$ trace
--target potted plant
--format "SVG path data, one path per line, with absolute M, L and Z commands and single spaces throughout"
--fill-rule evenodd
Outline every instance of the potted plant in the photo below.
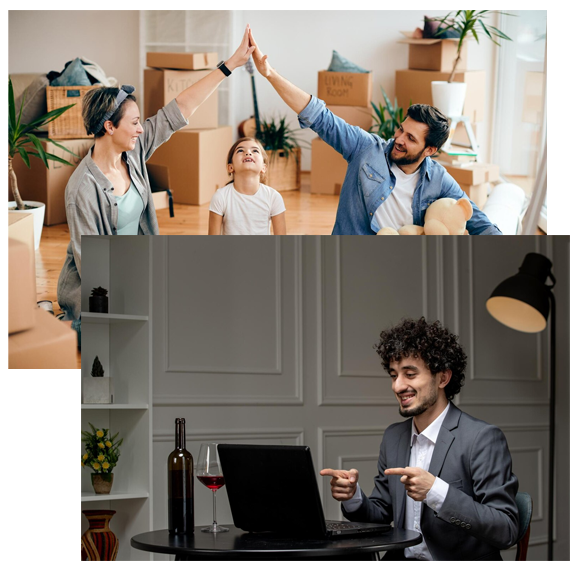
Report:
M 82 436 L 81 440 L 85 445 L 85 452 L 82 456 L 81 464 L 83 468 L 89 465 L 93 470 L 91 477 L 91 481 L 96 494 L 109 494 L 112 486 L 114 476 L 112 472 L 118 461 L 120 454 L 119 448 L 124 439 L 117 440 L 119 433 L 109 437 L 109 429 L 103 428 L 98 429 L 89 422 L 92 432 L 86 431 L 81 431 Z
M 41 159 L 47 169 L 49 160 L 72 166 L 69 162 L 55 155 L 45 152 L 40 139 L 32 131 L 55 120 L 73 105 L 61 107 L 41 116 L 29 123 L 22 123 L 22 114 L 26 93 L 25 92 L 17 115 L 13 88 L 11 79 L 9 76 L 9 143 L 8 147 L 9 157 L 9 182 L 14 201 L 8 203 L 9 210 L 24 213 L 32 213 L 34 217 L 34 230 L 35 250 L 39 247 L 44 217 L 45 206 L 42 202 L 23 201 L 20 194 L 17 178 L 13 168 L 13 160 L 17 153 L 29 169 L 30 167 L 30 156 L 35 156 Z M 76 154 L 55 141 L 47 138 L 42 140 L 50 142 L 74 156 L 78 158 Z
M 104 369 L 97 356 L 94 360 L 90 377 L 83 377 L 82 388 L 82 403 L 89 404 L 112 404 L 114 401 L 114 395 L 112 381 L 111 377 L 105 377 L 104 373 Z
M 295 138 L 296 129 L 292 130 L 284 117 L 278 120 L 273 118 L 269 121 L 262 121 L 259 139 L 268 155 L 268 167 L 266 173 L 266 184 L 279 191 L 290 190 L 296 190 L 300 188 L 300 175 L 301 153 L 300 142 Z
M 373 119 L 376 123 L 369 130 L 369 132 L 376 132 L 377 135 L 387 141 L 394 137 L 395 132 L 398 130 L 405 117 L 405 109 L 398 107 L 398 103 L 395 97 L 394 107 L 383 88 L 381 87 L 384 103 L 380 102 L 378 106 L 373 102 L 371 102 L 374 112 Z
M 457 117 L 462 115 L 467 86 L 465 82 L 454 82 L 457 66 L 461 59 L 461 50 L 463 43 L 471 34 L 479 44 L 479 34 L 487 36 L 494 43 L 498 46 L 502 45 L 494 37 L 512 41 L 509 37 L 497 28 L 485 23 L 485 19 L 494 14 L 513 15 L 495 10 L 460 10 L 448 13 L 445 17 L 430 18 L 441 23 L 435 36 L 439 36 L 451 29 L 458 33 L 457 54 L 451 73 L 447 81 L 432 81 L 432 90 L 433 105 L 448 117 Z
M 108 313 L 108 290 L 101 287 L 97 287 L 92 289 L 91 295 L 89 298 L 89 311 L 99 313 Z

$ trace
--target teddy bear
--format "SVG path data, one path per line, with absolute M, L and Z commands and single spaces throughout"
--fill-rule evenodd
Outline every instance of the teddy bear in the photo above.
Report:
M 466 226 L 466 222 L 473 216 L 473 210 L 471 202 L 466 198 L 462 198 L 458 200 L 450 198 L 440 198 L 432 203 L 426 210 L 424 227 L 413 225 L 407 225 L 400 228 L 398 232 L 394 229 L 389 227 L 383 228 L 376 235 L 469 235 Z

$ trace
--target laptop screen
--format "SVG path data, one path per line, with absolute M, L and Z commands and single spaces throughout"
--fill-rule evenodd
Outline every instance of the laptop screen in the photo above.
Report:
M 243 530 L 256 532 L 267 531 L 306 536 L 325 536 L 326 524 L 310 450 L 308 446 L 260 445 L 219 444 L 218 448 L 224 476 L 226 488 L 235 526 Z

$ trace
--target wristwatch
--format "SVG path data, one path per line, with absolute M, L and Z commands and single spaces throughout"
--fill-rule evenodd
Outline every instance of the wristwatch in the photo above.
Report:
M 231 71 L 229 70 L 225 64 L 225 63 L 223 60 L 217 64 L 217 68 L 221 70 L 224 74 L 226 77 L 230 75 L 231 75 Z

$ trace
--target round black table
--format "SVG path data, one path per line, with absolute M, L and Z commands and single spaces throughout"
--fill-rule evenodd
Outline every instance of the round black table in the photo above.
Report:
M 131 540 L 131 546 L 140 550 L 171 555 L 175 555 L 175 560 L 263 560 L 310 559 L 314 560 L 331 559 L 376 560 L 379 552 L 409 547 L 422 542 L 422 536 L 418 532 L 399 529 L 392 529 L 384 533 L 369 536 L 365 535 L 327 539 L 284 537 L 270 533 L 248 533 L 230 525 L 222 525 L 230 528 L 229 532 L 215 534 L 202 532 L 200 527 L 195 527 L 195 533 L 193 537 L 170 536 L 167 530 L 161 530 L 144 533 L 134 536 Z

